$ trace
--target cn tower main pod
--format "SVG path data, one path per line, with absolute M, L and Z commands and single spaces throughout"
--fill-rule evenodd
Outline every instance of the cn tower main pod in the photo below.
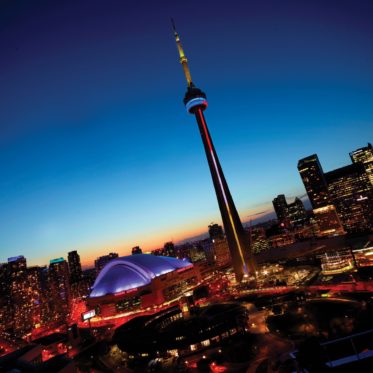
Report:
M 187 91 L 184 98 L 184 103 L 186 108 L 189 113 L 195 116 L 199 129 L 204 147 L 214 186 L 220 210 L 226 236 L 232 260 L 232 264 L 237 281 L 241 281 L 250 276 L 255 276 L 255 270 L 250 248 L 248 237 L 244 230 L 238 214 L 224 175 L 203 113 L 207 106 L 206 94 L 194 85 L 188 65 L 188 62 L 181 44 L 180 38 L 176 30 L 174 22 L 172 21 L 175 39 L 178 50 L 181 63 L 187 83 Z

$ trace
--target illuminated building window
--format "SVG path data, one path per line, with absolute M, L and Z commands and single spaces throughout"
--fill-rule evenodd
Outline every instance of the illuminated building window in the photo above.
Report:
M 178 357 L 179 355 L 179 354 L 177 349 L 173 349 L 171 350 L 167 350 L 167 353 L 172 356 Z
M 141 301 L 139 297 L 131 297 L 133 298 L 128 298 L 116 303 L 116 310 L 119 311 L 129 311 L 133 309 L 139 308 L 141 305 Z
M 210 346 L 210 340 L 208 339 L 201 342 L 202 347 L 203 346 L 206 347 Z

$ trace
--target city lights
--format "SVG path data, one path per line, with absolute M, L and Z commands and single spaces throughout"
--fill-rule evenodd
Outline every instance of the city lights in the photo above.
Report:
M 203 2 L 144 4 L 133 2 L 20 2 L 16 0 L 0 3 L 1 84 L 0 137 L 1 178 L 0 196 L 0 372 L 185 372 L 372 372 L 373 359 L 373 148 L 371 143 L 373 116 L 371 100 L 373 8 L 363 0 L 331 4 L 270 0 L 270 6 L 259 1 L 215 2 L 213 8 Z M 174 21 L 164 24 L 169 14 L 177 14 L 191 49 L 187 59 Z M 189 63 L 194 61 L 198 78 L 211 93 L 208 99 L 192 78 Z M 178 97 L 182 69 L 186 90 L 183 101 L 187 116 Z M 193 118 L 199 130 L 187 124 Z M 204 114 L 210 108 L 209 126 Z

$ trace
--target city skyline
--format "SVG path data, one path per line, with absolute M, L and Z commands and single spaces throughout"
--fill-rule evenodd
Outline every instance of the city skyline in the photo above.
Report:
M 110 250 L 119 252 L 119 256 L 131 255 L 130 254 L 133 250 L 141 247 L 137 246 L 131 248 L 125 247 L 123 253 L 123 247 L 118 249 L 118 247 L 106 248 L 102 248 L 93 255 L 95 256 L 89 256 L 90 259 L 82 258 L 82 265 L 83 269 L 87 269 L 94 268 L 96 261 L 100 255 L 106 255 Z M 243 222 L 250 225 L 262 222 L 268 222 L 271 220 L 276 219 L 280 222 L 276 216 L 276 212 L 273 204 L 272 211 L 268 210 L 253 215 L 253 218 Z M 36 263 L 32 260 L 28 261 L 28 265 L 35 266 L 46 266 L 55 261 L 62 259 L 67 260 L 71 253 L 76 253 L 77 249 L 71 249 L 71 251 L 62 253 L 60 257 L 53 258 L 51 257 L 47 259 L 45 263 Z M 201 229 L 201 233 L 196 236 L 189 236 L 186 238 L 175 242 L 176 244 L 181 245 L 186 242 L 198 241 L 202 239 L 206 239 L 209 235 L 209 231 L 205 229 Z M 294 204 L 298 198 L 300 200 L 306 199 L 306 204 L 308 212 L 312 211 L 312 205 L 308 196 L 303 195 L 300 198 L 296 195 Z M 157 251 L 163 244 L 159 244 L 158 246 L 146 247 L 143 246 L 145 253 L 152 253 Z M 26 260 L 28 259 L 21 253 L 16 256 L 12 256 L 6 259 L 11 260 L 20 256 Z M 285 201 L 291 200 L 294 196 L 284 196 L 282 195 Z M 344 168 L 354 165 L 352 163 L 349 165 L 344 165 Z M 164 242 L 164 245 L 174 242 L 172 240 L 169 242 Z M 330 171 L 329 173 L 339 171 L 339 169 Z M 282 196 L 278 195 L 275 200 Z M 0 262 L 6 262 L 4 257 L 4 261 L 0 260 Z M 367 146 L 371 148 L 371 143 Z
M 183 110 L 179 66 L 174 62 L 175 50 L 166 13 L 171 12 L 181 25 L 196 80 L 208 91 L 211 108 L 206 116 L 242 220 L 249 220 L 248 215 L 271 210 L 271 200 L 281 192 L 290 197 L 305 194 L 296 166 L 297 160 L 317 152 L 326 171 L 348 164 L 348 153 L 371 141 L 373 115 L 370 107 L 372 74 L 369 64 L 373 52 L 368 40 L 373 27 L 368 21 L 371 8 L 358 11 L 346 2 L 335 12 L 327 5 L 297 5 L 286 3 L 285 9 L 269 9 L 254 2 L 251 6 L 240 5 L 237 10 L 230 9 L 223 21 L 218 4 L 204 27 L 197 25 L 206 10 L 191 24 L 180 8 L 163 5 L 152 18 L 149 10 L 142 18 L 150 22 L 145 31 L 133 21 L 123 27 L 118 10 L 129 11 L 114 4 L 101 17 L 99 4 L 93 4 L 90 21 L 77 22 L 69 11 L 84 12 L 83 6 L 77 10 L 68 4 L 62 11 L 79 37 L 72 44 L 73 32 L 52 27 L 51 36 L 44 36 L 42 31 L 61 9 L 55 4 L 43 10 L 43 22 L 26 35 L 27 27 L 38 20 L 37 9 L 26 15 L 21 8 L 4 5 L 8 19 L 2 31 L 11 33 L 20 21 L 23 27 L 2 48 L 9 53 L 1 63 L 5 92 L 1 95 L 8 108 L 1 114 L 1 157 L 4 167 L 1 178 L 0 246 L 3 259 L 19 254 L 25 256 L 29 263 L 41 264 L 74 249 L 90 261 L 107 251 L 129 249 L 138 244 L 146 249 L 159 247 L 171 239 L 177 241 L 206 232 L 208 223 L 221 221 L 195 127 Z M 278 54 L 285 33 L 292 47 L 299 47 L 304 37 L 308 48 Z M 96 40 L 84 28 L 91 30 L 99 26 L 109 33 Z M 287 24 L 286 9 L 295 12 L 303 23 Z M 252 32 L 263 21 L 260 36 L 266 45 L 251 39 Z M 226 129 L 233 118 L 238 136 L 232 137 Z M 27 63 L 21 60 L 33 55 L 36 46 L 41 54 Z M 355 32 L 350 34 L 342 27 L 346 19 Z M 226 107 L 236 106 L 234 119 Z M 140 10 L 133 6 L 132 12 L 139 17 Z M 246 50 L 241 46 L 245 41 L 251 47 Z M 317 58 L 323 58 L 323 66 L 317 64 Z M 289 37 L 299 27 L 300 34 Z M 203 41 L 199 37 L 206 26 Z M 58 68 L 61 76 L 51 73 Z M 339 145 L 330 146 L 331 139 Z M 350 48 L 344 53 L 345 42 Z M 228 95 L 225 89 L 238 95 Z M 71 77 L 68 70 L 74 66 Z

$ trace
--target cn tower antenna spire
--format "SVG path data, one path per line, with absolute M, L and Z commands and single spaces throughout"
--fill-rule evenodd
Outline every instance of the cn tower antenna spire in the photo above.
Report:
M 171 21 L 174 33 L 175 39 L 179 54 L 180 60 L 180 62 L 183 68 L 184 74 L 189 88 L 193 86 L 191 75 L 189 70 L 187 57 L 185 55 L 183 48 L 181 44 L 180 38 L 176 30 L 176 28 L 175 23 L 173 18 L 171 18 Z

